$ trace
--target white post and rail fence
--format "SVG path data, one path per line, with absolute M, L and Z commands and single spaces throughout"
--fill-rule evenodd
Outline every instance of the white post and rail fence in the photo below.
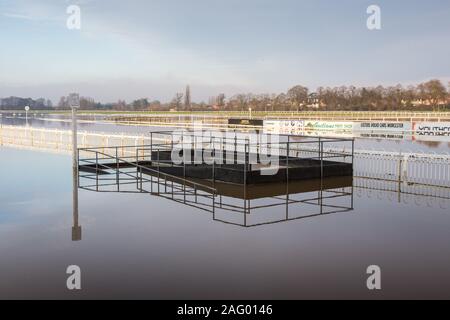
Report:
M 359 177 L 368 177 L 378 179 L 384 179 L 392 181 L 399 181 L 403 183 L 440 186 L 450 188 L 450 154 L 418 153 L 406 153 L 377 150 L 362 150 L 354 149 L 354 176 Z M 3 125 L 0 129 L 0 146 L 59 153 L 72 154 L 72 130 L 67 130 L 31 127 L 26 127 Z M 145 134 L 133 135 L 122 133 L 110 133 L 78 131 L 77 138 L 78 148 L 119 147 L 119 156 L 126 156 L 126 153 L 134 154 L 133 146 L 151 145 L 151 137 Z M 305 157 L 318 152 L 314 148 L 294 149 L 290 151 L 302 153 Z M 326 152 L 344 154 L 348 152 L 350 157 L 351 150 L 329 148 L 322 151 Z

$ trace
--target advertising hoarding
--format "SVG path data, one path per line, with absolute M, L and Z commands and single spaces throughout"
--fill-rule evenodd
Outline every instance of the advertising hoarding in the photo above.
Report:
M 446 141 L 444 142 L 450 141 L 450 122 L 414 122 L 413 124 L 414 140 L 431 141 Z
M 354 126 L 354 131 L 375 132 L 381 132 L 379 131 L 388 132 L 407 132 L 412 130 L 412 126 L 411 122 L 386 122 L 368 121 L 366 122 L 356 122 Z

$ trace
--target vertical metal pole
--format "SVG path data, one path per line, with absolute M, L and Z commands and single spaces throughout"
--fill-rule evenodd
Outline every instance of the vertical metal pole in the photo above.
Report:
M 212 171 L 212 185 L 214 189 L 215 187 L 215 151 L 213 151 L 213 156 Z
M 213 202 L 212 200 L 213 210 L 213 220 L 215 220 L 216 219 L 215 214 L 215 200 L 216 192 L 213 188 L 213 193 L 212 198 Z
M 323 177 L 323 140 L 322 142 L 320 138 L 319 139 L 320 161 L 320 176 L 322 180 Z
M 78 167 L 77 148 L 78 150 L 77 143 L 77 124 L 76 107 L 72 107 L 72 142 L 73 168 L 77 173 L 78 171 Z
M 186 150 L 184 142 L 184 131 L 182 131 L 182 137 L 183 161 L 183 194 L 184 204 L 186 201 Z
M 119 182 L 119 170 L 120 172 L 119 166 L 118 149 L 118 147 L 115 148 L 116 165 L 116 177 L 117 191 L 120 191 Z
M 139 189 L 139 150 L 137 147 L 136 152 L 136 188 Z M 141 191 L 142 193 L 142 190 Z
M 78 203 L 78 175 L 77 171 L 74 167 L 73 170 L 73 216 L 72 237 L 72 241 L 77 241 L 81 240 L 81 226 L 79 226 Z
M 98 177 L 99 173 L 98 169 L 99 171 L 98 162 L 98 153 L 97 151 L 95 152 L 96 158 L 96 189 L 97 193 L 99 190 L 98 179 L 99 181 Z
M 236 161 L 236 163 L 238 158 L 237 155 L 237 133 L 235 132 L 234 142 L 235 148 L 234 153 L 234 157 L 233 161 Z
M 157 177 L 158 191 L 158 195 L 160 192 L 160 161 L 159 163 L 160 159 L 159 149 L 158 147 L 157 154 Z
M 290 219 L 289 218 L 289 162 L 290 144 L 290 136 L 288 136 L 287 146 L 286 155 L 286 220 Z
M 351 155 L 352 161 L 352 172 L 354 169 L 354 137 L 352 140 L 352 157 Z
M 352 140 L 352 178 L 351 195 L 351 208 L 353 211 L 354 207 L 354 183 L 353 179 L 354 171 L 354 137 Z
M 150 166 L 153 167 L 153 132 L 150 132 L 151 139 L 150 140 Z M 151 183 L 151 187 L 152 189 L 153 180 L 152 178 Z
M 323 168 L 323 141 L 320 141 L 320 180 L 320 184 L 319 199 L 318 199 L 320 206 L 320 214 L 324 213 L 323 212 L 323 177 L 324 173 Z
M 403 164 L 402 161 L 402 154 L 400 150 L 399 158 L 398 175 L 398 201 L 400 204 L 401 200 L 401 179 L 402 181 L 401 177 Z
M 173 149 L 173 130 L 171 133 L 171 152 Z
M 140 192 L 143 192 L 143 175 L 142 168 L 139 168 L 140 175 L 139 179 L 140 183 Z
M 243 169 L 244 175 L 243 179 L 244 187 L 244 226 L 247 226 L 247 184 L 247 155 L 246 157 L 247 151 L 247 144 L 245 144 L 244 151 L 245 155 L 244 156 L 244 171 Z

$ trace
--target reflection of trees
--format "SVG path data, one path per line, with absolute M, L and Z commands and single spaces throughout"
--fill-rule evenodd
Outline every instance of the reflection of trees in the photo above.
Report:
M 416 143 L 420 144 L 425 145 L 431 148 L 438 148 L 441 144 L 441 142 L 435 141 L 426 141 L 416 140 Z M 450 142 L 449 144 L 449 149 L 450 147 Z

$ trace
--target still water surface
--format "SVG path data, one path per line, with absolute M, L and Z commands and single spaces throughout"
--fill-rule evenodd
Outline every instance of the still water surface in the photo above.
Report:
M 450 153 L 450 141 L 418 141 L 412 140 L 411 136 L 406 135 L 402 138 L 391 139 L 379 138 L 356 138 L 357 142 L 356 146 L 358 149 L 381 150 L 396 152 L 414 152 L 446 154 Z M 151 131 L 168 130 L 171 128 L 165 127 L 143 126 L 133 126 L 104 122 L 104 116 L 98 115 L 81 117 L 78 125 L 79 131 L 93 131 L 109 133 L 147 134 Z M 29 116 L 28 121 L 28 125 L 35 127 L 55 128 L 71 130 L 71 121 L 69 117 L 64 115 L 45 115 L 41 117 L 39 115 L 36 117 Z M 22 126 L 26 125 L 26 120 L 24 116 L 13 115 L 5 113 L 0 121 L 5 125 L 13 125 Z
M 450 208 L 447 203 L 407 200 L 396 194 L 354 189 L 354 211 L 321 216 L 250 228 L 245 228 L 213 221 L 209 213 L 161 198 L 144 194 L 102 193 L 79 190 L 79 222 L 82 228 L 82 241 L 72 241 L 72 174 L 70 157 L 0 147 L 0 298 L 201 298 L 252 299 L 313 298 L 450 298 Z M 73 264 L 80 265 L 82 272 L 82 291 L 76 292 L 66 290 L 66 267 Z M 373 264 L 380 265 L 382 272 L 382 290 L 377 293 L 366 289 L 366 268 Z

